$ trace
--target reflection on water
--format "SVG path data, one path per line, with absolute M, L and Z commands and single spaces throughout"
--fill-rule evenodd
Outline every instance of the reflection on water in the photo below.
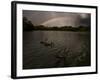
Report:
M 68 67 L 85 66 L 90 66 L 90 33 L 88 32 L 76 32 L 60 31 L 25 31 L 27 32 L 23 32 L 23 69 L 28 69 L 41 68 L 45 68 L 62 67 Z

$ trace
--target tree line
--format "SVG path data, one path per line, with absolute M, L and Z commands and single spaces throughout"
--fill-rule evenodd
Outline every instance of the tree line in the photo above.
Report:
M 52 30 L 57 31 L 90 31 L 90 27 L 88 26 L 80 26 L 76 27 L 70 26 L 62 26 L 60 27 L 56 26 L 48 27 L 50 26 L 39 25 L 35 26 L 37 25 L 32 24 L 31 20 L 30 22 L 26 17 L 23 17 L 23 29 L 24 31 L 37 30 L 50 30 L 54 31 Z

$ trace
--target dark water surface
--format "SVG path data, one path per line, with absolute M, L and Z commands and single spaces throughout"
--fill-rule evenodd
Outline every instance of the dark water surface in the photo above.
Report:
M 23 34 L 23 69 L 28 69 L 41 68 L 45 68 L 62 67 L 68 67 L 85 66 L 90 66 L 90 33 L 88 32 L 77 32 L 61 31 L 24 31 Z

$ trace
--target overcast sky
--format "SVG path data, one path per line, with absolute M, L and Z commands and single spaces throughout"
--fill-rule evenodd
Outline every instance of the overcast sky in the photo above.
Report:
M 78 13 L 64 12 L 59 12 L 45 11 L 35 11 L 27 10 L 23 10 L 23 16 L 27 18 L 29 20 L 35 25 L 40 25 L 51 26 L 49 27 L 54 26 L 59 26 L 57 27 L 64 26 L 71 26 L 75 27 L 80 26 L 90 26 L 90 16 L 91 18 L 90 14 L 84 13 Z

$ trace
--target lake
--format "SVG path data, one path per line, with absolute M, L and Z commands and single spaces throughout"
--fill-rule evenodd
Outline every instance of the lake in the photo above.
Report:
M 24 31 L 23 34 L 23 69 L 31 69 L 46 68 L 69 67 L 88 66 L 92 65 L 91 64 L 90 51 L 90 32 L 79 32 L 63 31 Z

